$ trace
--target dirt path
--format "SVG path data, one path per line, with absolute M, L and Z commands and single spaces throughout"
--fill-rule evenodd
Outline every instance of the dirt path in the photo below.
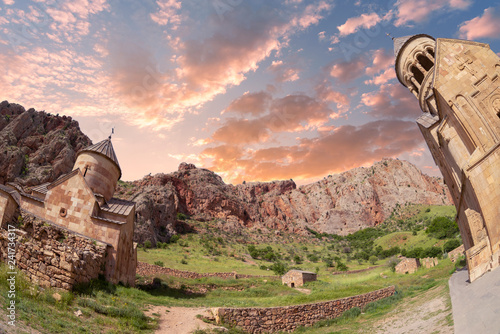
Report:
M 208 324 L 197 318 L 197 315 L 202 315 L 207 316 L 210 314 L 210 310 L 206 308 L 169 307 L 161 306 L 152 306 L 146 315 L 150 316 L 154 313 L 160 315 L 159 328 L 154 332 L 157 334 L 190 334 L 199 329 L 220 328 L 210 324 Z
M 453 334 L 454 330 L 452 316 L 451 302 L 447 288 L 443 286 L 439 286 L 429 290 L 422 295 L 419 295 L 407 300 L 397 309 L 391 312 L 381 320 L 374 323 L 373 328 L 374 332 L 382 334 L 429 333 Z

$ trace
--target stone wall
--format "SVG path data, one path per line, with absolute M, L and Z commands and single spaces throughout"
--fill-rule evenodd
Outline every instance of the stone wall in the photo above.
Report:
M 185 271 L 174 269 L 157 266 L 142 262 L 138 262 L 137 267 L 136 273 L 141 276 L 149 276 L 157 274 L 162 274 L 177 277 L 191 279 L 195 279 L 207 277 L 218 277 L 223 279 L 246 278 L 280 278 L 277 276 L 268 276 L 250 275 L 246 275 L 234 273 L 223 273 L 219 272 L 215 273 L 200 273 Z
M 463 244 L 448 253 L 448 256 L 451 261 L 452 262 L 456 262 L 459 257 L 464 255 L 465 249 Z
M 16 261 L 18 268 L 22 270 L 30 280 L 43 286 L 50 286 L 70 290 L 77 283 L 88 282 L 104 272 L 104 267 L 106 262 L 107 244 L 98 241 L 75 233 L 35 217 L 26 213 L 22 213 L 22 223 L 16 227 Z M 0 260 L 6 261 L 8 250 L 7 229 L 0 228 Z M 12 223 L 17 225 L 18 221 L 17 217 Z
M 283 307 L 261 308 L 220 308 L 212 310 L 217 321 L 238 326 L 249 333 L 271 333 L 281 331 L 286 332 L 290 332 L 301 326 L 310 326 L 319 321 L 325 319 L 330 319 L 338 317 L 344 312 L 354 307 L 362 308 L 369 303 L 391 296 L 395 293 L 395 286 L 382 289 L 364 294 L 326 302 Z
M 423 258 L 419 261 L 422 267 L 424 267 L 428 269 L 434 267 L 438 265 L 438 260 L 437 258 L 433 258 L 429 257 L 427 258 Z

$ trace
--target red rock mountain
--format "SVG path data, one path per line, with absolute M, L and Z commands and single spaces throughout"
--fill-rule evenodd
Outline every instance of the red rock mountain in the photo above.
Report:
M 331 175 L 315 183 L 299 187 L 291 180 L 262 183 L 257 182 L 235 185 L 225 184 L 220 176 L 206 169 L 198 168 L 191 164 L 182 163 L 176 172 L 145 177 L 141 180 L 120 185 L 118 193 L 137 202 L 137 241 L 142 242 L 148 239 L 154 241 L 162 241 L 176 231 L 185 227 L 177 218 L 177 213 L 186 214 L 197 220 L 221 219 L 220 228 L 237 231 L 239 226 L 284 230 L 295 233 L 307 233 L 307 228 L 320 232 L 347 234 L 363 228 L 379 224 L 388 218 L 397 205 L 420 204 L 451 205 L 450 196 L 441 179 L 427 176 L 409 162 L 390 159 L 385 159 L 368 168 L 358 168 L 336 175 Z
M 70 117 L 53 115 L 43 112 L 38 112 L 33 109 L 26 110 L 20 105 L 2 101 L 0 105 L 0 184 L 15 181 L 27 186 L 53 181 L 61 175 L 71 171 L 78 151 L 91 144 L 90 139 L 80 131 L 79 124 Z

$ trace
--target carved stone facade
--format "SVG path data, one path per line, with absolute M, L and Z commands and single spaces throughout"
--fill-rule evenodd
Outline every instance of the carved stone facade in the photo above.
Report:
M 436 39 L 427 35 L 416 35 L 394 39 L 397 78 L 417 97 L 423 113 L 416 121 L 452 195 L 457 211 L 457 221 L 465 247 L 470 281 L 473 281 L 488 271 L 500 266 L 500 70 L 500 59 L 487 44 L 453 39 Z
M 108 245 L 104 274 L 106 279 L 114 283 L 120 282 L 133 286 L 135 282 L 135 276 L 137 261 L 137 246 L 133 241 L 135 214 L 135 203 L 118 199 L 112 197 L 118 180 L 121 176 L 121 171 L 111 143 L 111 137 L 79 152 L 72 172 L 62 176 L 54 182 L 42 184 L 28 189 L 22 188 L 16 184 L 0 185 L 0 221 L 2 229 L 13 218 L 14 212 L 18 208 L 42 220 L 54 225 L 96 240 Z

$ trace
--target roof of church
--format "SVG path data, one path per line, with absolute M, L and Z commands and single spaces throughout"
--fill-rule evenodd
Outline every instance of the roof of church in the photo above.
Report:
M 429 35 L 425 34 L 419 34 L 415 35 L 412 35 L 404 36 L 396 38 L 393 38 L 394 48 L 394 54 L 396 58 L 398 57 L 399 53 L 405 44 L 406 44 L 412 40 L 422 37 L 427 37 L 433 40 L 435 40 L 435 38 Z
M 135 202 L 133 202 L 116 198 L 111 198 L 108 202 L 103 205 L 100 206 L 101 210 L 111 213 L 117 214 L 119 215 L 128 216 L 134 207 L 135 206 Z
M 396 38 L 393 39 L 394 45 L 394 55 L 396 58 L 398 54 L 402 47 L 413 35 L 407 35 L 409 36 L 404 36 Z
M 121 175 L 121 169 L 117 158 L 111 142 L 111 136 L 106 139 L 102 141 L 90 146 L 85 148 L 78 153 L 79 154 L 83 152 L 95 152 L 105 156 L 111 160 L 117 165 L 119 169 Z

